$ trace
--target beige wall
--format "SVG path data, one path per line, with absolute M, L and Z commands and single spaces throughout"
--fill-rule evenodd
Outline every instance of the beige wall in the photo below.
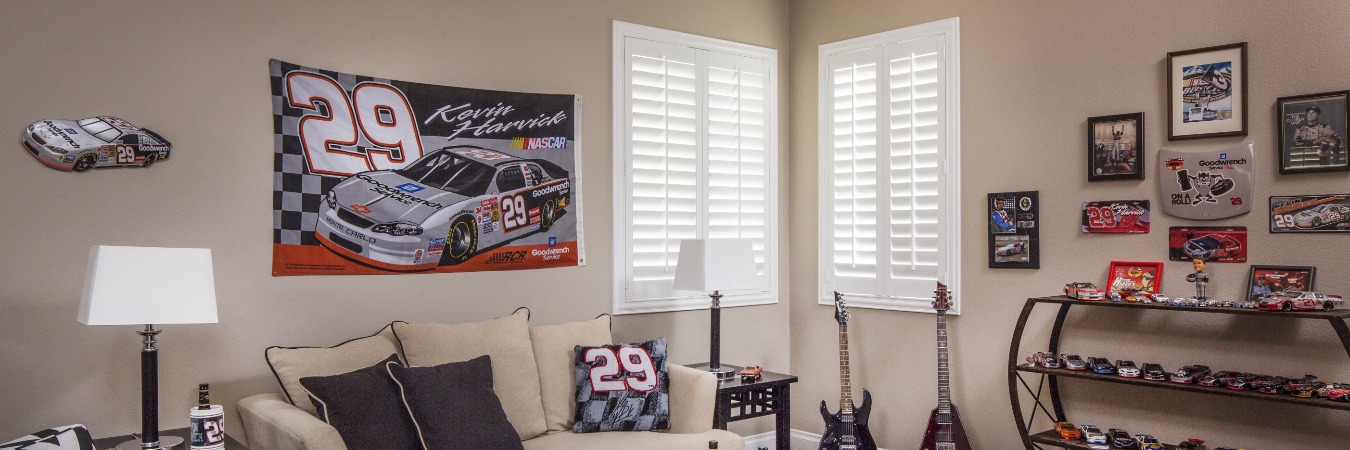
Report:
M 620 20 L 780 49 L 781 88 L 786 91 L 787 7 L 779 0 L 647 2 L 609 0 L 529 1 L 358 1 L 350 2 L 10 1 L 0 15 L 0 129 L 14 140 L 0 156 L 0 210 L 6 211 L 5 239 L 0 244 L 0 404 L 0 442 L 46 426 L 81 422 L 98 437 L 139 431 L 138 337 L 134 327 L 90 327 L 74 321 L 88 253 L 93 244 L 213 248 L 220 317 L 219 325 L 169 325 L 161 336 L 161 413 L 163 428 L 185 427 L 197 382 L 211 382 L 215 401 L 231 409 L 239 397 L 277 390 L 262 354 L 268 345 L 331 345 L 375 330 L 392 319 L 450 323 L 488 319 L 527 305 L 536 325 L 586 319 L 611 310 L 611 20 Z M 272 134 L 267 72 L 268 58 L 352 73 L 463 87 L 581 95 L 586 238 L 589 266 L 526 272 L 396 276 L 271 277 Z M 16 137 L 25 125 L 42 118 L 80 118 L 97 114 L 116 115 L 161 133 L 174 142 L 173 159 L 150 168 L 71 174 L 45 169 L 21 150 Z M 723 359 L 788 371 L 787 302 L 779 304 L 726 310 Z M 707 359 L 706 311 L 617 317 L 613 334 L 623 342 L 668 336 L 673 362 L 690 363 Z M 769 420 L 737 428 L 744 433 L 767 431 Z M 243 433 L 233 415 L 226 426 L 231 434 Z M 780 117 L 786 123 L 786 102 L 781 102 Z
M 803 242 L 792 252 L 792 362 L 803 381 L 795 389 L 793 427 L 819 433 L 818 400 L 837 400 L 835 326 L 828 306 L 815 305 L 817 153 L 817 50 L 821 44 L 956 16 L 961 18 L 962 61 L 963 285 L 954 295 L 963 301 L 962 316 L 950 320 L 954 398 L 976 449 L 1007 449 L 1019 446 L 1008 400 L 1007 358 L 1009 337 L 1025 298 L 1054 294 L 1065 281 L 1103 281 L 1109 260 L 1164 260 L 1167 226 L 1194 224 L 1155 212 L 1152 233 L 1144 236 L 1081 235 L 1076 228 L 1082 200 L 1158 198 L 1156 172 L 1143 181 L 1085 182 L 1086 117 L 1145 111 L 1147 172 L 1153 172 L 1157 148 L 1204 149 L 1237 144 L 1238 138 L 1167 142 L 1164 75 L 1167 52 L 1244 41 L 1250 42 L 1250 138 L 1257 148 L 1257 204 L 1252 214 L 1212 224 L 1248 226 L 1254 263 L 1319 265 L 1317 287 L 1333 292 L 1350 292 L 1347 237 L 1326 235 L 1270 235 L 1263 220 L 1268 195 L 1346 192 L 1346 173 L 1277 176 L 1273 108 L 1276 97 L 1350 88 L 1345 42 L 1350 41 L 1350 4 L 1343 2 L 1178 2 L 892 1 L 831 2 L 791 0 L 791 225 L 793 242 Z M 1168 369 L 1191 363 L 1287 375 L 1311 373 L 1338 380 L 1350 380 L 1350 368 L 1327 323 L 1203 314 L 1141 313 L 1095 310 L 1073 312 L 1063 348 L 1075 353 L 1162 363 Z M 1343 448 L 1350 433 L 1350 413 L 1069 379 L 1065 383 L 1069 420 L 1150 433 L 1173 443 L 1194 435 L 1222 445 L 1250 448 Z M 870 388 L 875 398 L 873 429 L 883 448 L 916 448 L 936 396 L 933 315 L 853 310 L 854 386 Z M 984 203 L 987 192 L 1040 190 L 1043 220 L 1041 270 L 986 269 Z M 1244 287 L 1247 265 L 1213 263 L 1214 293 L 1235 298 Z M 1044 347 L 1053 311 L 1046 309 L 1034 320 L 1021 355 Z M 1164 292 L 1180 295 L 1190 289 L 1180 278 L 1190 271 L 1187 263 L 1167 262 Z M 1042 416 L 1036 431 L 1049 428 Z

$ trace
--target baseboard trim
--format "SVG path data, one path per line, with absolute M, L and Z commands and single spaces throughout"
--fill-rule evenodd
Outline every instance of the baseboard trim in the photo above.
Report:
M 803 449 L 811 449 L 818 448 L 822 435 L 808 432 L 796 429 L 790 429 L 790 443 L 792 448 Z M 772 432 L 757 434 L 743 437 L 746 450 L 757 450 L 762 447 L 770 449 L 775 449 L 776 441 L 776 433 Z
M 743 437 L 745 448 L 747 450 L 756 450 L 762 447 L 772 449 L 776 448 L 776 432 L 767 432 L 764 433 Z

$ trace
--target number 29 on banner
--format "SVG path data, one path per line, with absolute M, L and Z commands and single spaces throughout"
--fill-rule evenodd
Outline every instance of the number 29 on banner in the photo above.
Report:
M 390 170 L 399 168 L 423 155 L 418 126 L 407 98 L 396 88 L 387 84 L 371 82 L 362 82 L 353 87 L 350 95 L 330 77 L 312 72 L 294 71 L 285 76 L 286 99 L 289 106 L 307 111 L 297 126 L 308 169 L 313 173 L 342 176 L 373 170 Z M 354 149 L 362 135 L 374 146 L 366 149 L 364 153 Z

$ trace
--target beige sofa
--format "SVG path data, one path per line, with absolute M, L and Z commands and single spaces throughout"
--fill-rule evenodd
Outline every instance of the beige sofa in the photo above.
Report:
M 677 365 L 669 365 L 671 430 L 660 432 L 611 432 L 576 434 L 570 431 L 574 420 L 576 391 L 573 370 L 573 346 L 611 344 L 608 315 L 590 321 L 548 326 L 528 327 L 528 311 L 522 308 L 509 316 L 478 323 L 449 325 L 394 322 L 373 336 L 355 339 L 331 348 L 268 348 L 268 360 L 284 388 L 282 393 L 258 394 L 241 400 L 237 405 L 250 448 L 257 450 L 346 450 L 338 431 L 319 419 L 298 381 L 299 377 L 333 375 L 367 367 L 398 351 L 412 366 L 425 366 L 467 360 L 484 354 L 491 355 L 494 378 L 494 391 L 527 450 L 608 449 L 704 450 L 711 439 L 719 442 L 719 449 L 744 450 L 744 441 L 736 434 L 712 428 L 717 381 L 711 374 Z

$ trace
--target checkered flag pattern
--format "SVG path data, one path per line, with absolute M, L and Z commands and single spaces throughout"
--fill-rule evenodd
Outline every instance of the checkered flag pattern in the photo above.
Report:
M 614 431 L 649 431 L 669 429 L 669 382 L 668 378 L 666 342 L 664 337 L 638 344 L 616 345 L 593 347 L 575 346 L 575 375 L 577 382 L 577 399 L 576 422 L 573 427 L 573 432 L 580 433 Z M 633 383 L 626 383 L 626 389 L 604 392 L 593 389 L 592 370 L 612 370 L 617 365 L 618 374 L 602 377 L 602 381 L 620 381 L 634 378 L 646 382 L 647 375 L 640 368 L 649 367 L 656 374 L 656 387 L 645 391 L 634 389 Z M 588 364 L 586 354 L 593 349 L 608 349 L 610 355 L 630 355 L 637 352 L 622 352 L 626 348 L 639 348 L 649 356 L 650 367 L 639 357 L 630 356 L 628 361 L 611 361 L 604 357 L 598 357 Z
M 76 424 L 67 426 L 46 429 L 0 445 L 0 450 L 96 450 L 91 435 L 83 425 Z

